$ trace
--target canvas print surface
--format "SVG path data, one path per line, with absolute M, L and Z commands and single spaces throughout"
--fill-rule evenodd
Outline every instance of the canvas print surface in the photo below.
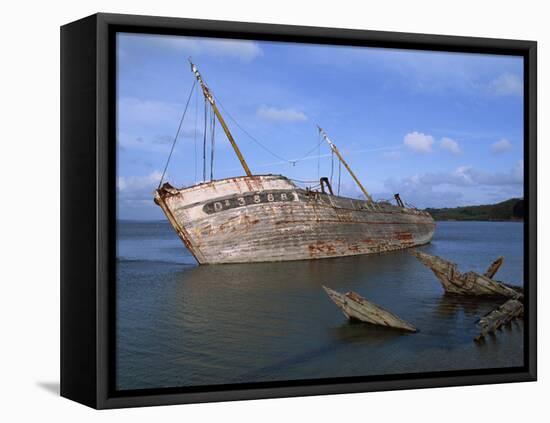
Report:
M 524 66 L 522 57 L 162 35 L 118 33 L 116 43 L 117 258 L 116 263 L 116 389 L 185 388 L 239 384 L 513 368 L 524 366 L 523 296 L 524 272 L 524 177 L 523 154 Z

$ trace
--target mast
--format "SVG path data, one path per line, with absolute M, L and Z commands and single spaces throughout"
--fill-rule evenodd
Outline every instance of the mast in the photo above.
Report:
M 353 172 L 347 163 L 342 156 L 337 148 L 334 144 L 330 139 L 324 130 L 319 126 L 318 127 L 319 131 L 323 137 L 327 142 L 332 150 L 336 155 L 349 173 L 355 181 L 361 190 L 368 200 L 368 201 L 372 203 L 374 201 L 370 195 Z
M 253 176 L 240 150 L 228 128 L 224 120 L 217 107 L 212 94 L 209 89 L 204 82 L 196 66 L 189 60 L 191 67 L 191 69 L 202 88 L 203 94 L 210 104 L 227 137 L 233 148 L 247 176 Z

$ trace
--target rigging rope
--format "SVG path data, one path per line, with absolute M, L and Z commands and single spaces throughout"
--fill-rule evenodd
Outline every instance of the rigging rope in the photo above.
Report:
M 243 127 L 239 123 L 230 113 L 224 106 L 218 97 L 211 91 L 210 93 L 221 108 L 233 123 L 253 141 L 259 146 L 274 157 L 282 161 L 287 162 L 293 166 L 297 163 L 307 158 L 310 154 L 316 150 L 318 150 L 318 156 L 320 156 L 320 146 L 323 142 L 323 140 L 319 135 L 319 140 L 316 146 L 305 154 L 299 158 L 293 160 L 285 158 L 274 152 L 270 149 L 264 145 L 255 137 L 251 134 Z M 317 158 L 320 160 L 320 157 Z
M 321 178 L 320 177 L 320 143 L 321 145 L 320 141 L 317 146 L 318 147 L 317 152 L 317 179 Z M 319 137 L 321 137 L 321 133 L 319 131 Z
M 215 145 L 215 123 L 216 123 L 215 119 L 215 115 L 211 112 L 211 142 L 210 173 L 210 181 L 214 180 L 213 179 L 214 155 Z
M 196 90 L 195 93 L 195 115 L 194 136 L 194 180 L 196 185 L 197 179 L 197 162 L 198 164 L 197 155 L 197 138 L 198 116 L 198 90 Z
M 308 157 L 311 153 L 318 149 L 324 140 L 322 138 L 315 147 L 307 152 L 305 155 L 300 158 L 296 160 L 292 160 L 289 162 L 293 163 L 301 161 Z
M 340 189 L 341 173 L 341 161 L 339 161 L 338 176 L 338 185 L 337 194 L 340 195 Z
M 319 140 L 316 146 L 299 159 L 291 160 L 286 159 L 271 150 L 265 146 L 238 123 L 222 104 L 217 97 L 212 94 L 221 107 L 227 115 L 236 125 L 240 129 L 252 140 L 263 149 L 278 159 L 287 162 L 293 166 L 298 162 L 307 158 L 313 151 L 317 150 L 317 181 L 304 181 L 293 179 L 290 180 L 301 183 L 310 183 L 319 181 L 320 169 L 320 146 L 323 140 L 319 133 Z M 208 106 L 206 97 L 204 100 L 204 120 L 203 143 L 203 181 L 206 181 L 207 134 L 209 110 L 211 119 L 210 123 L 211 125 L 210 180 L 213 180 L 213 173 L 215 150 L 215 116 Z M 158 188 L 160 188 L 163 181 L 177 142 L 190 101 L 196 86 L 196 80 L 194 80 L 181 117 L 173 143 L 159 182 Z M 198 92 L 196 92 L 195 101 L 194 154 L 194 169 L 195 183 L 197 179 L 198 162 L 197 157 L 197 140 L 198 118 Z M 334 161 L 334 152 L 331 150 L 331 174 L 330 181 L 332 186 Z M 339 161 L 338 186 L 338 195 L 340 192 L 341 164 Z
M 175 137 L 166 163 L 157 188 L 158 190 L 161 186 L 172 155 L 174 150 L 174 148 L 178 138 L 183 122 L 191 97 L 193 92 L 196 85 L 196 80 L 192 84 L 191 90 L 184 109 Z
M 276 158 L 283 161 L 291 163 L 292 161 L 282 157 L 265 146 L 238 123 L 223 105 L 219 99 L 211 92 L 212 95 L 225 113 L 235 124 L 238 128 L 242 130 L 248 137 L 263 149 Z
M 315 180 L 300 180 L 291 178 L 287 178 L 294 182 L 302 183 L 306 184 L 309 183 L 316 183 L 319 181 Z
M 287 162 L 293 166 L 297 163 L 307 158 L 314 151 L 319 149 L 320 145 L 323 143 L 323 139 L 321 138 L 316 146 L 298 159 L 291 160 L 283 157 L 274 152 L 264 145 L 256 138 L 252 135 L 243 127 L 237 121 L 224 106 L 217 96 L 211 92 L 212 95 L 221 108 L 224 112 L 235 124 L 238 128 L 242 131 L 253 141 L 259 146 L 270 154 L 274 157 L 282 161 Z
M 333 179 L 334 161 L 334 151 L 331 150 L 331 167 L 330 180 L 330 184 L 332 188 L 333 183 Z
M 294 166 L 299 162 L 307 158 L 313 151 L 318 150 L 318 177 L 319 179 L 320 155 L 320 145 L 324 142 L 319 133 L 319 140 L 317 145 L 312 149 L 298 159 L 291 160 L 283 157 L 270 149 L 263 144 L 255 137 L 251 134 L 242 126 L 238 122 L 225 107 L 218 97 L 210 90 L 210 93 L 219 106 L 233 123 L 245 134 L 255 143 L 264 150 L 274 157 L 284 162 L 286 162 Z M 205 79 L 203 76 L 203 80 L 207 83 Z
M 206 181 L 206 146 L 207 118 L 207 100 L 205 97 L 204 102 L 204 120 L 203 141 L 203 175 L 202 182 Z

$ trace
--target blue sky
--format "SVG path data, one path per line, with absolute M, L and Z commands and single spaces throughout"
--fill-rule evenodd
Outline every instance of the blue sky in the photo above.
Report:
M 118 216 L 124 219 L 163 219 L 162 213 L 152 200 L 194 80 L 188 62 L 190 55 L 216 96 L 238 124 L 279 157 L 274 156 L 257 145 L 221 110 L 253 174 L 280 174 L 300 180 L 317 180 L 319 162 L 320 176 L 331 176 L 331 152 L 324 143 L 317 152 L 314 147 L 320 142 L 316 124 L 325 129 L 370 193 L 377 199 L 388 199 L 397 191 L 405 201 L 418 207 L 445 207 L 492 203 L 523 195 L 523 63 L 520 57 L 263 42 L 133 34 L 119 34 L 117 41 L 117 180 Z M 200 89 L 194 91 L 165 179 L 178 188 L 202 180 L 202 149 L 204 102 Z M 214 179 L 242 175 L 243 171 L 219 125 L 216 129 Z M 342 167 L 341 195 L 360 197 L 360 192 Z M 310 155 L 294 164 L 288 162 L 300 158 L 313 149 Z

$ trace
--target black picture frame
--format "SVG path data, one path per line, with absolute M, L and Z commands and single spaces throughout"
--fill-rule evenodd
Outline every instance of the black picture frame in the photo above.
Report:
M 97 409 L 188 403 L 359 392 L 529 381 L 536 381 L 537 369 L 536 317 L 537 251 L 536 147 L 537 125 L 537 44 L 533 41 L 525 41 L 295 26 L 111 14 L 99 13 L 68 24 L 61 28 L 61 395 Z M 118 31 L 161 34 L 185 35 L 324 44 L 387 47 L 405 49 L 514 55 L 524 57 L 524 99 L 525 221 L 524 230 L 525 276 L 525 366 L 518 368 L 492 369 L 380 376 L 179 388 L 153 389 L 117 392 L 114 388 L 115 250 L 115 128 L 115 35 Z

